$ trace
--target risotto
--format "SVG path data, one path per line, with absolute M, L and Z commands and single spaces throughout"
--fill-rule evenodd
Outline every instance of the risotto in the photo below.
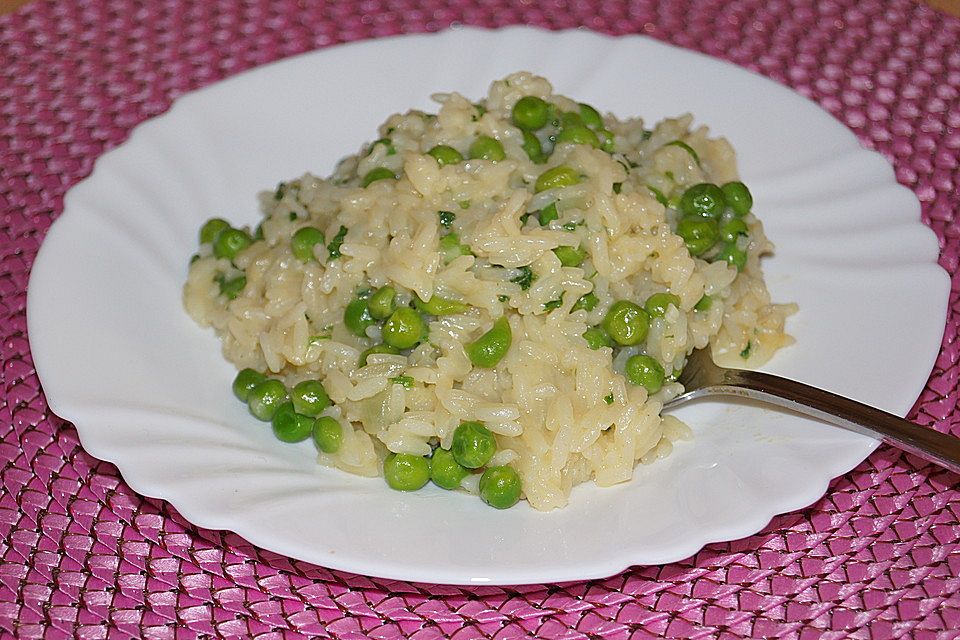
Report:
M 661 459 L 691 433 L 677 418 L 660 415 L 662 404 L 683 391 L 676 379 L 692 350 L 710 347 L 718 363 L 757 366 L 790 341 L 783 325 L 793 306 L 771 304 L 758 260 L 773 248 L 753 212 L 750 191 L 739 181 L 733 148 L 685 115 L 647 127 L 641 119 L 620 119 L 555 93 L 546 79 L 522 71 L 495 82 L 479 103 L 454 93 L 435 95 L 437 114 L 413 111 L 388 117 L 375 141 L 342 160 L 328 179 L 307 173 L 259 196 L 264 219 L 254 231 L 215 218 L 204 224 L 182 297 L 194 321 L 217 332 L 226 358 L 239 368 L 233 392 L 284 441 L 315 440 L 320 463 L 365 476 L 381 476 L 396 490 L 415 490 L 429 483 L 478 495 L 491 506 L 505 509 L 523 498 L 540 511 L 565 506 L 574 485 L 590 480 L 603 487 L 630 480 L 636 465 Z

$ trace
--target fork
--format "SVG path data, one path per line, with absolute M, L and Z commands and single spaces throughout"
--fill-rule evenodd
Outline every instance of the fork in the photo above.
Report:
M 673 407 L 703 396 L 722 395 L 743 397 L 770 403 L 824 421 L 847 430 L 879 440 L 942 466 L 956 473 L 960 473 L 960 438 L 917 425 L 902 418 L 862 403 L 809 385 L 763 372 L 720 367 L 714 363 L 708 349 L 699 349 L 692 353 L 678 379 L 686 391 L 665 404 L 664 408 Z

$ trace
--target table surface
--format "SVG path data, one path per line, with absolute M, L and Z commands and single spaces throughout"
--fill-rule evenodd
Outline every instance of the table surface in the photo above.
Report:
M 898 180 L 918 194 L 924 220 L 941 238 L 941 263 L 954 280 L 941 355 L 910 419 L 960 436 L 960 413 L 957 409 L 960 233 L 960 20 L 908 0 L 687 0 L 676 2 L 449 0 L 364 0 L 360 2 L 296 0 L 34 0 L 0 19 L 0 236 L 0 632 L 22 637 L 178 637 L 199 634 L 269 637 L 541 637 L 584 638 L 673 637 L 960 638 L 960 499 L 955 476 L 885 446 L 830 486 L 825 497 L 807 509 L 776 517 L 764 530 L 743 540 L 711 545 L 687 560 L 662 567 L 639 567 L 603 580 L 553 585 L 466 588 L 396 582 L 330 571 L 260 550 L 233 534 L 195 528 L 163 501 L 141 497 L 126 486 L 115 468 L 84 453 L 74 427 L 49 412 L 31 360 L 25 317 L 25 296 L 31 263 L 48 228 L 61 212 L 64 192 L 90 172 L 95 158 L 122 142 L 136 124 L 167 109 L 176 97 L 245 69 L 322 46 L 398 33 L 435 31 L 456 23 L 492 27 L 523 23 L 556 28 L 583 27 L 614 34 L 643 33 L 753 69 L 817 101 L 893 164 Z

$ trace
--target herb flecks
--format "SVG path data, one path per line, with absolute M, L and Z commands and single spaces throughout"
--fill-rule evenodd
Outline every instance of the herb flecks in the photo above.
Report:
M 402 385 L 404 388 L 409 389 L 413 387 L 415 380 L 410 376 L 403 375 L 394 377 L 388 379 L 391 383 L 398 384 Z
M 543 307 L 545 311 L 549 312 L 558 308 L 562 306 L 563 300 L 563 294 L 561 294 L 559 298 L 554 300 L 549 301 L 543 304 Z
M 341 257 L 341 252 L 340 250 L 346 235 L 348 231 L 347 227 L 341 225 L 338 232 L 327 246 L 330 259 L 335 259 Z
M 676 146 L 685 150 L 690 155 L 697 165 L 697 166 L 701 166 L 701 162 L 699 156 L 695 150 L 689 145 L 681 140 L 674 140 L 665 144 L 664 146 Z
M 449 211 L 442 210 L 438 212 L 439 222 L 441 226 L 445 229 L 450 229 L 452 224 L 456 218 L 456 214 Z
M 519 274 L 513 278 L 510 279 L 510 281 L 520 286 L 521 290 L 528 290 L 532 284 L 536 277 L 536 276 L 530 266 L 523 266 L 518 269 Z

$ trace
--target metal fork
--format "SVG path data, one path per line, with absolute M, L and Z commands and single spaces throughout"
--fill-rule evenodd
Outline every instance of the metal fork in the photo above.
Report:
M 708 349 L 693 351 L 678 380 L 687 391 L 666 403 L 665 408 L 675 406 L 697 398 L 713 395 L 729 395 L 753 399 L 774 404 L 884 442 L 942 466 L 956 473 L 960 473 L 960 438 L 920 426 L 889 413 L 836 394 L 802 383 L 762 372 L 724 368 L 714 363 Z

